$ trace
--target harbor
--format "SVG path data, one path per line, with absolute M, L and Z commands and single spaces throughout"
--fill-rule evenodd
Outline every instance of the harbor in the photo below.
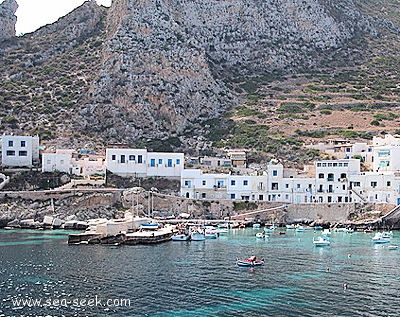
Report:
M 371 314 L 375 316 L 396 316 L 399 308 L 396 300 L 397 290 L 399 251 L 390 249 L 388 245 L 400 243 L 400 232 L 394 231 L 389 244 L 377 244 L 372 242 L 375 232 L 348 232 L 331 230 L 330 246 L 320 247 L 313 246 L 313 239 L 323 231 L 277 228 L 269 233 L 267 239 L 258 239 L 255 235 L 266 228 L 229 229 L 225 235 L 203 241 L 180 242 L 172 241 L 154 245 L 90 245 L 67 245 L 69 230 L 0 230 L 0 246 L 7 261 L 3 262 L 0 286 L 7 289 L 0 312 L 7 316 L 23 315 L 32 316 L 45 313 L 54 315 L 139 316 L 241 316 L 250 314 L 256 316 L 364 316 Z M 38 297 L 65 299 L 84 297 L 93 297 L 100 294 L 105 298 L 130 298 L 131 307 L 76 307 L 71 306 L 45 307 L 13 307 L 12 301 L 19 298 Z M 239 267 L 236 261 L 253 255 L 265 260 L 264 265 L 253 267 Z M 284 231 L 284 236 L 278 233 Z

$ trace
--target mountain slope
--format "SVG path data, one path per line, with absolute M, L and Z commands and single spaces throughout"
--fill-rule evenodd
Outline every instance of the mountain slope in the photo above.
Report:
M 244 104 L 257 109 L 264 118 L 259 122 L 254 117 L 241 120 L 233 113 L 231 118 L 260 135 L 269 138 L 276 133 L 268 127 L 262 134 L 254 126 L 267 124 L 264 119 L 272 113 L 269 125 L 283 122 L 276 111 L 282 104 L 282 99 L 286 97 L 290 101 L 286 107 L 290 108 L 304 98 L 318 108 L 321 103 L 313 102 L 294 90 L 298 86 L 319 83 L 329 77 L 329 73 L 343 73 L 340 69 L 355 70 L 373 60 L 390 52 L 396 66 L 399 36 L 398 11 L 394 0 L 381 1 L 379 11 L 375 1 L 279 0 L 233 0 L 229 1 L 205 0 L 115 0 L 110 8 L 99 7 L 91 0 L 54 24 L 46 26 L 31 34 L 3 41 L 0 51 L 1 59 L 0 107 L 2 130 L 18 133 L 40 133 L 49 143 L 66 146 L 100 147 L 107 143 L 122 142 L 138 145 L 149 145 L 156 149 L 181 149 L 194 152 L 210 149 L 210 141 L 225 135 L 230 146 L 241 146 L 241 142 L 235 142 L 235 133 L 243 133 L 232 121 L 225 126 L 224 119 L 218 119 L 228 110 Z M 282 81 L 300 75 L 305 79 L 289 89 L 279 89 Z M 246 146 L 269 150 L 249 142 Z M 287 81 L 282 87 L 290 87 Z

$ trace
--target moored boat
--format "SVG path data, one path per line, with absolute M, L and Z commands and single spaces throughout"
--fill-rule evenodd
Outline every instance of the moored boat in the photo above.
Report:
M 262 238 L 263 239 L 267 237 L 266 233 L 263 231 L 264 232 L 260 232 L 256 234 L 257 239 L 258 238 Z
M 330 244 L 330 242 L 328 238 L 323 236 L 321 236 L 313 240 L 314 247 L 315 246 L 320 247 L 325 246 L 329 246 Z
M 189 241 L 190 239 L 190 235 L 183 233 L 177 233 L 173 235 L 171 239 L 173 241 Z
M 391 238 L 389 234 L 384 232 L 377 232 L 372 239 L 371 239 L 373 243 L 377 244 L 390 243 Z
M 398 249 L 398 245 L 389 245 L 388 248 L 390 250 L 394 250 Z
M 190 235 L 190 240 L 193 241 L 204 241 L 206 239 L 205 234 L 197 232 L 192 232 Z

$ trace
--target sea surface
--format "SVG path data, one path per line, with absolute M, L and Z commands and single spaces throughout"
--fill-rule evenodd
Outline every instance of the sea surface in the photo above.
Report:
M 313 247 L 312 240 L 320 232 L 308 231 L 297 233 L 293 230 L 287 230 L 285 235 L 279 235 L 278 231 L 265 240 L 256 238 L 255 233 L 262 231 L 249 228 L 231 230 L 228 234 L 215 240 L 188 242 L 167 242 L 159 245 L 115 246 L 87 245 L 67 245 L 68 231 L 0 230 L 0 316 L 154 316 L 159 317 L 184 316 L 400 316 L 400 250 L 389 250 L 387 245 L 375 245 L 371 243 L 372 233 L 332 233 L 330 247 Z M 249 268 L 239 268 L 235 264 L 237 258 L 245 258 L 252 255 L 266 258 L 266 263 L 263 267 Z M 400 233 L 395 231 L 391 244 L 400 243 Z

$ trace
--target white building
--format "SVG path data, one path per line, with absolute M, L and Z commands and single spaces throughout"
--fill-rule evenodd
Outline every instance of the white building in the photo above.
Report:
M 31 167 L 39 163 L 39 136 L 25 136 L 3 135 L 2 138 L 2 167 Z
M 106 169 L 105 160 L 103 156 L 78 154 L 76 151 L 69 149 L 58 149 L 54 152 L 42 152 L 42 172 L 51 172 L 58 171 L 80 176 L 87 178 L 94 175 L 105 175 Z
M 108 170 L 113 173 L 122 176 L 129 176 L 146 177 L 150 176 L 161 177 L 180 178 L 184 167 L 184 153 L 179 153 L 149 152 L 145 149 L 117 148 L 106 148 L 106 165 Z
M 400 171 L 400 145 L 384 145 L 382 146 L 378 146 L 374 147 L 373 152 L 373 172 L 393 172 Z

